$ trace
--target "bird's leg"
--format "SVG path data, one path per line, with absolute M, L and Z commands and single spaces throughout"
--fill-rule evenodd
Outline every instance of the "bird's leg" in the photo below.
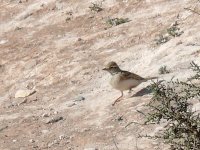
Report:
M 123 91 L 121 91 L 121 96 L 116 99 L 112 105 L 114 106 L 116 103 L 120 101 L 123 96 Z

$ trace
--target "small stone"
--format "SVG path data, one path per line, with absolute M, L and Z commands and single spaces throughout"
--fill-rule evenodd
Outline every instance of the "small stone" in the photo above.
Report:
M 192 108 L 192 111 L 195 112 L 199 112 L 200 110 L 200 103 L 196 103 L 198 104 L 194 104 Z
M 37 91 L 33 90 L 18 90 L 15 94 L 15 98 L 22 98 L 27 97 L 35 93 Z
M 81 96 L 78 97 L 73 100 L 76 101 L 84 101 L 85 99 L 85 97 Z
M 84 128 L 84 130 L 83 128 L 81 132 L 87 132 L 91 130 L 92 129 L 86 128 Z
M 14 143 L 18 141 L 16 140 L 15 138 L 13 141 Z
M 48 143 L 48 148 L 49 148 L 55 143 L 52 142 L 50 143 Z
M 78 38 L 78 41 L 82 41 L 82 39 L 80 38 Z
M 30 143 L 34 143 L 35 141 L 32 139 L 29 140 Z
M 48 130 L 42 130 L 41 132 L 44 134 L 48 133 L 50 131 Z
M 68 107 L 72 107 L 76 105 L 76 103 L 71 103 L 73 104 L 69 104 Z
M 54 114 L 58 114 L 58 111 L 54 111 Z
M 30 90 L 33 89 L 34 85 L 34 83 L 33 82 L 29 82 L 26 86 L 26 88 Z
M 99 150 L 96 148 L 84 148 L 84 150 Z
M 70 139 L 71 138 L 67 136 L 63 134 L 64 135 L 60 135 L 59 138 L 59 140 L 64 140 L 65 138 L 66 141 Z
M 49 117 L 49 114 L 45 113 L 43 114 L 42 115 L 43 119 L 45 117 Z
M 55 140 L 53 142 L 49 143 L 48 142 L 48 146 L 49 148 L 55 144 L 59 144 L 59 141 Z
M 15 31 L 17 30 L 21 30 L 23 28 L 21 27 L 17 27 L 16 26 Z
M 67 22 L 71 20 L 71 19 L 72 18 L 68 17 L 64 20 Z
M 36 149 L 40 148 L 36 145 L 32 146 L 32 148 Z
M 63 117 L 59 116 L 57 116 L 46 120 L 46 124 L 55 123 L 61 120 L 63 120 Z
M 56 140 L 53 141 L 54 144 L 58 144 L 60 142 Z
M 60 135 L 59 138 L 61 140 L 65 139 L 65 135 Z
M 0 126 L 0 132 L 9 127 L 7 126 Z
M 117 121 L 123 121 L 123 116 L 119 116 L 117 119 Z
M 8 40 L 0 40 L 0 45 L 4 44 L 8 42 Z

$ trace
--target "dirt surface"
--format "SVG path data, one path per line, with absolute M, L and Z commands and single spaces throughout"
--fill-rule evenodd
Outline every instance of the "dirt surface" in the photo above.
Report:
M 102 0 L 102 6 L 103 10 L 99 12 L 92 12 L 89 7 L 93 1 L 87 0 L 0 0 L 0 7 L 0 124 L 0 150 L 30 150 L 34 149 L 67 150 L 118 150 L 163 150 L 169 148 L 161 142 L 144 138 L 137 138 L 138 134 L 156 134 L 163 126 L 144 126 L 137 124 L 129 124 L 134 121 L 141 123 L 145 118 L 137 110 L 147 112 L 145 105 L 151 99 L 152 94 L 144 94 L 137 96 L 131 96 L 126 93 L 125 99 L 113 107 L 112 103 L 121 93 L 111 88 L 109 84 L 110 75 L 102 70 L 105 63 L 111 61 L 116 61 L 120 67 L 138 74 L 144 77 L 157 76 L 161 79 L 169 80 L 173 77 L 185 80 L 191 75 L 189 67 L 192 60 L 200 65 L 200 15 L 185 9 L 190 8 L 198 12 L 200 3 L 196 0 Z M 177 20 L 178 26 L 183 33 L 179 36 L 171 38 L 168 42 L 158 45 L 154 43 L 159 34 L 163 34 Z M 129 18 L 129 22 L 116 26 L 111 26 L 106 23 L 107 18 Z M 159 75 L 158 71 L 160 67 L 165 65 L 170 69 L 170 74 Z M 147 82 L 134 89 L 133 95 L 151 83 Z M 26 90 L 28 96 L 24 98 L 15 95 L 20 90 Z

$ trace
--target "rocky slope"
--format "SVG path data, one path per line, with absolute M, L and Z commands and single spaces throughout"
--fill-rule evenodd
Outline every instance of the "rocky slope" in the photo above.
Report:
M 0 124 L 0 149 L 20 150 L 33 149 L 52 149 L 60 150 L 67 149 L 78 150 L 89 149 L 110 150 L 115 149 L 126 150 L 167 149 L 168 147 L 161 142 L 142 138 L 137 139 L 138 134 L 154 134 L 162 128 L 158 126 L 152 126 L 148 127 L 129 123 L 134 122 L 142 122 L 144 118 L 136 110 L 146 111 L 145 105 L 151 98 L 152 94 L 144 94 L 137 96 L 127 97 L 113 108 L 111 104 L 121 93 L 111 88 L 108 83 L 110 75 L 102 71 L 104 63 L 114 60 L 124 69 L 134 72 L 144 77 L 153 76 L 168 80 L 173 77 L 185 80 L 191 75 L 189 67 L 192 60 L 200 65 L 200 15 L 183 8 L 190 8 L 198 12 L 200 4 L 197 0 L 103 0 L 101 6 L 103 10 L 97 13 L 88 8 L 96 1 L 88 0 L 0 0 L 0 7 Z M 177 37 L 170 37 L 169 42 L 156 44 L 155 40 L 161 35 L 167 36 L 166 31 L 177 21 L 177 27 L 181 35 Z M 105 22 L 110 18 L 129 18 L 129 22 L 116 26 L 110 26 Z M 159 68 L 165 65 L 170 69 L 170 74 L 158 75 Z M 135 88 L 132 94 L 136 93 L 151 83 L 147 82 Z

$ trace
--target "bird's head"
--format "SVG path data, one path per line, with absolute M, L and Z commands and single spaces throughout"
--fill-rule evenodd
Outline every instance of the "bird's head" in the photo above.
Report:
M 106 71 L 107 71 L 113 75 L 114 74 L 120 71 L 121 71 L 119 67 L 116 62 L 112 61 L 110 62 L 107 64 L 106 64 L 105 68 L 102 69 Z

